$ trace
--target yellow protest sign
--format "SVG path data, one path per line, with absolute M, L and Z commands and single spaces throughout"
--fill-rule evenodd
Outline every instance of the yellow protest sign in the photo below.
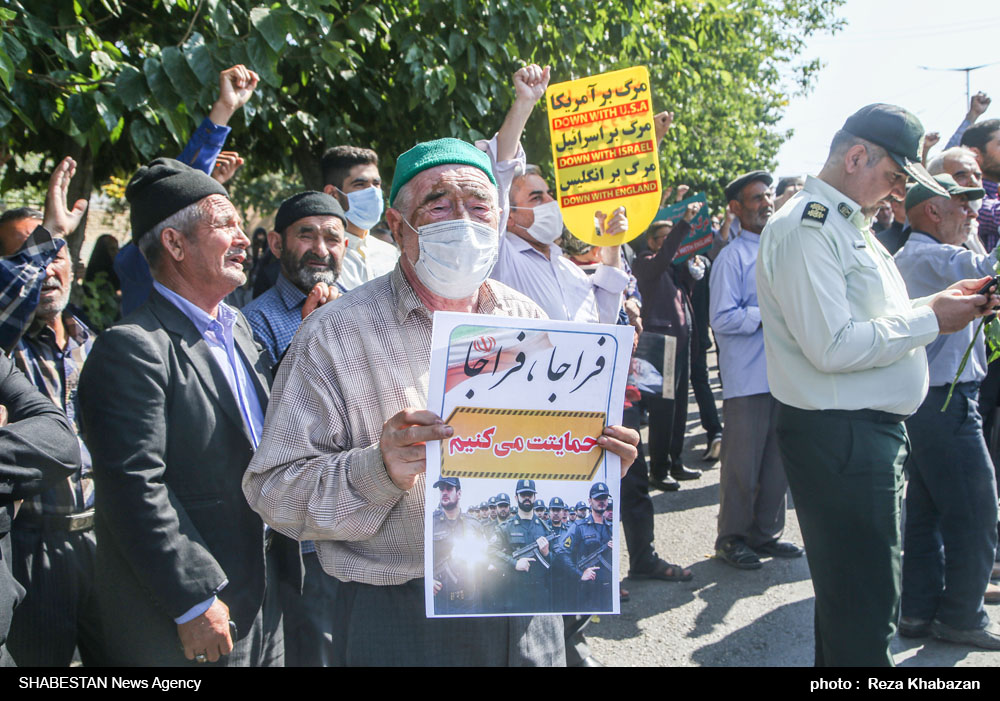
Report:
M 577 238 L 594 245 L 619 245 L 640 235 L 653 220 L 660 204 L 660 178 L 648 70 L 644 67 L 633 67 L 548 86 L 546 97 L 556 182 L 555 196 L 559 203 L 565 225 Z M 629 230 L 613 237 L 597 236 L 595 217 L 599 212 L 608 215 L 620 206 L 625 206 Z

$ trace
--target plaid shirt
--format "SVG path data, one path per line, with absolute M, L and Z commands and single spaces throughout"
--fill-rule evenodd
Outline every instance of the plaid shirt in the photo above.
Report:
M 307 295 L 280 273 L 275 285 L 267 291 L 245 306 L 242 311 L 250 324 L 256 338 L 269 353 L 271 365 L 275 365 L 290 343 L 302 321 L 301 310 Z
M 66 243 L 63 239 L 53 238 L 43 226 L 38 226 L 14 255 L 0 257 L 0 348 L 7 353 L 11 351 L 31 321 L 39 302 L 41 288 L 45 278 L 47 267 Z
M 11 356 L 16 364 L 41 392 L 64 411 L 76 431 L 80 444 L 82 463 L 80 469 L 65 481 L 24 502 L 23 511 L 39 514 L 72 514 L 82 512 L 93 507 L 94 495 L 90 454 L 82 440 L 77 416 L 78 410 L 77 389 L 80 372 L 93 344 L 94 335 L 83 322 L 67 309 L 62 315 L 67 337 L 65 349 L 59 348 L 53 331 L 39 319 L 35 320 L 21 339 Z
M 985 195 L 978 213 L 978 233 L 987 252 L 992 251 L 1000 240 L 1000 233 L 997 228 L 1000 224 L 1000 199 L 998 199 L 998 183 L 984 179 L 983 184 Z
M 377 585 L 398 585 L 424 575 L 423 548 L 425 489 L 424 475 L 420 475 L 411 491 L 402 491 L 392 483 L 383 464 L 379 444 L 384 422 L 406 407 L 426 407 L 432 319 L 397 266 L 392 273 L 372 281 L 311 314 L 303 323 L 277 373 L 261 443 L 242 482 L 249 504 L 275 529 L 297 540 L 314 539 L 323 569 L 339 579 Z M 480 288 L 478 313 L 544 319 L 541 310 L 527 298 L 490 279 Z

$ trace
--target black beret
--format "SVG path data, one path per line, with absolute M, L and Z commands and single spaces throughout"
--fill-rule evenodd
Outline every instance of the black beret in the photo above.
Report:
M 275 217 L 275 230 L 282 233 L 289 226 L 300 219 L 312 216 L 334 216 L 340 218 L 346 228 L 347 222 L 345 213 L 338 201 L 332 196 L 323 192 L 311 191 L 306 191 L 296 194 L 282 202 Z
M 727 202 L 734 200 L 738 200 L 741 190 L 747 185 L 757 180 L 769 185 L 774 181 L 771 175 L 765 171 L 761 170 L 756 170 L 740 176 L 728 184 L 724 190 L 724 194 Z
M 180 210 L 210 195 L 218 194 L 228 198 L 227 190 L 218 182 L 203 172 L 171 158 L 157 158 L 147 165 L 143 166 L 134 174 L 126 188 L 125 196 L 130 205 L 130 216 L 133 240 L 137 241 L 144 234 Z

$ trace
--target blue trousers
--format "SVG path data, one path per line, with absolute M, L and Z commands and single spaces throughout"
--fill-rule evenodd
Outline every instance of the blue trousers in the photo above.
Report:
M 958 384 L 946 412 L 941 413 L 948 387 L 932 387 L 920 409 L 906 421 L 912 448 L 906 467 L 909 474 L 906 502 L 906 521 L 904 538 L 902 616 L 926 620 L 936 619 L 957 629 L 975 629 L 985 627 L 989 620 L 983 606 L 984 593 L 989 582 L 997 541 L 997 507 L 995 474 L 983 434 L 976 383 Z

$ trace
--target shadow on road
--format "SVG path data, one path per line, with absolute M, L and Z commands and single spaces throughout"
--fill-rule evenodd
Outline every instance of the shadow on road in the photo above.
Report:
M 734 631 L 722 639 L 693 651 L 691 658 L 694 663 L 701 666 L 811 666 L 813 662 L 814 641 L 812 626 L 802 626 L 802 620 L 813 620 L 813 599 L 807 599 L 781 606 L 767 613 L 748 625 Z

